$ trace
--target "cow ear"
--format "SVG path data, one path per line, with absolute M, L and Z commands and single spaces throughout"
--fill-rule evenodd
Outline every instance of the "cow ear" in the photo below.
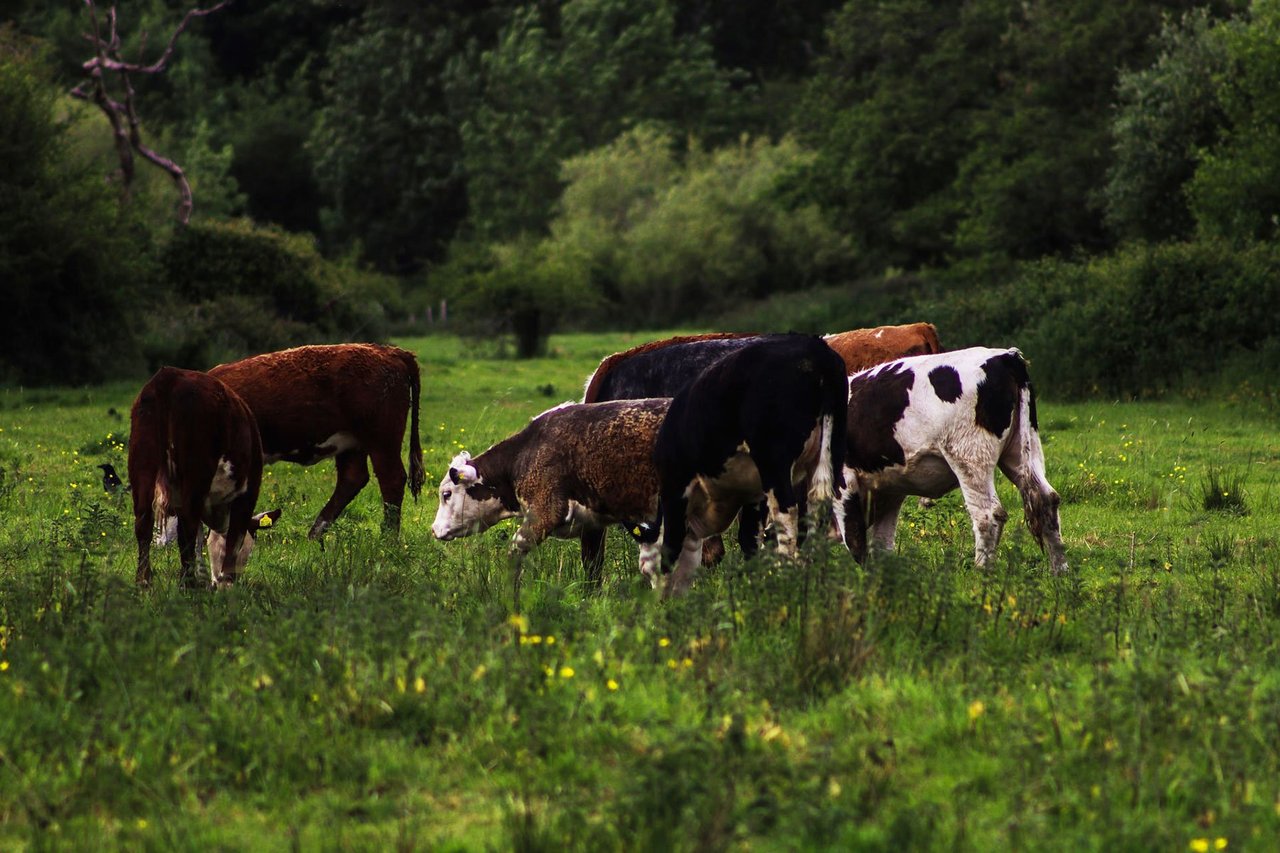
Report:
M 455 485 L 459 483 L 458 469 L 454 468 L 450 468 L 448 474 L 450 481 Z

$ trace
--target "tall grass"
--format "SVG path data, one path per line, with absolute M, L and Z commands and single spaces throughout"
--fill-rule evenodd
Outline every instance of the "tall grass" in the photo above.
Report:
M 376 489 L 367 488 L 320 548 L 304 535 L 332 487 L 331 466 L 269 468 L 260 505 L 284 507 L 236 588 L 214 596 L 177 590 L 175 554 L 159 552 L 154 589 L 135 590 L 128 498 L 103 493 L 95 464 L 122 461 L 119 420 L 136 388 L 126 385 L 42 395 L 0 391 L 0 397 L 0 845 L 187 849 L 472 848 L 939 848 L 1186 849 L 1194 839 L 1226 839 L 1229 850 L 1268 849 L 1280 832 L 1280 550 L 1277 546 L 1271 420 L 1237 404 L 1040 404 L 1050 478 L 1068 497 L 1061 513 L 1073 574 L 1056 578 L 1020 522 L 1020 504 L 1006 482 L 999 491 L 1012 516 L 994 569 L 975 570 L 968 519 L 958 495 L 904 510 L 897 552 L 858 566 L 836 545 L 812 538 L 796 563 L 731 554 L 683 599 L 663 603 L 640 580 L 628 537 L 610 534 L 604 590 L 590 592 L 571 543 L 548 543 L 527 560 L 522 617 L 512 615 L 505 555 L 510 526 L 442 545 L 428 533 L 435 497 L 407 505 L 400 539 L 382 537 Z M 576 390 L 596 359 L 630 342 L 585 336 L 553 340 L 553 356 L 530 364 L 467 359 L 451 338 L 408 341 L 425 363 L 423 423 L 428 469 L 437 480 L 460 444 L 476 452 Z M 1243 470 L 1248 459 L 1249 514 L 1215 513 L 1200 504 L 1200 480 L 1210 469 Z

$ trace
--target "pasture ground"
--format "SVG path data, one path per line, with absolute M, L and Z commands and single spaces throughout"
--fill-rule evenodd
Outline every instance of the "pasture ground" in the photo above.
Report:
M 1055 579 L 1023 526 L 1017 494 L 1000 480 L 1010 521 L 995 570 L 974 570 L 970 527 L 957 492 L 930 508 L 906 507 L 898 552 L 863 569 L 828 542 L 811 542 L 798 565 L 741 561 L 736 549 L 683 600 L 663 603 L 641 583 L 628 540 L 611 532 L 603 592 L 584 589 L 575 542 L 546 545 L 526 563 L 522 617 L 512 615 L 505 551 L 514 521 L 467 541 L 433 542 L 435 486 L 459 445 L 477 453 L 552 404 L 575 397 L 599 357 L 641 341 L 614 334 L 555 337 L 551 356 L 528 363 L 467 357 L 467 344 L 447 337 L 403 341 L 424 365 L 422 420 L 429 486 L 419 503 L 407 502 L 399 540 L 381 536 L 378 492 L 369 486 L 330 532 L 323 550 L 304 536 L 332 487 L 332 465 L 269 467 L 259 508 L 284 507 L 235 590 L 215 595 L 178 591 L 175 552 L 158 552 L 155 589 L 136 591 L 129 498 L 104 494 L 95 464 L 110 460 L 124 474 L 123 436 L 136 383 L 62 391 L 0 390 L 0 847 L 174 849 L 1007 849 L 1275 850 L 1280 834 L 1280 446 L 1276 411 L 1250 398 L 1126 404 L 1041 401 L 1040 420 L 1073 572 Z

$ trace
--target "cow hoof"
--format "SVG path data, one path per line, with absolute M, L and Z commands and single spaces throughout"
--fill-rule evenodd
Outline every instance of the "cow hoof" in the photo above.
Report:
M 328 522 L 317 521 L 311 529 L 308 535 L 309 539 L 317 541 L 321 540 L 327 530 L 330 526 Z

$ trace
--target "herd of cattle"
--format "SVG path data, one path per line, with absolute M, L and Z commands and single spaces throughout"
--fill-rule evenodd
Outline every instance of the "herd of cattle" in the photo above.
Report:
M 1028 525 L 1057 573 L 1067 569 L 1058 516 L 1059 498 L 1046 479 L 1034 397 L 1025 361 L 1017 349 L 974 348 L 943 353 L 933 325 L 921 323 L 853 331 L 829 336 L 712 334 L 657 341 L 605 358 L 587 381 L 582 403 L 565 403 L 535 417 L 524 429 L 475 456 L 459 452 L 441 482 L 433 533 L 440 541 L 465 537 L 512 516 L 522 519 L 511 544 L 517 600 L 522 558 L 547 537 L 580 538 L 583 567 L 590 582 L 600 583 L 606 529 L 620 523 L 638 540 L 640 572 L 669 595 L 687 589 L 699 566 L 724 554 L 719 536 L 738 518 L 740 547 L 747 556 L 757 552 L 767 523 L 780 553 L 793 557 L 805 529 L 833 530 L 860 561 L 870 545 L 892 550 L 899 511 L 907 495 L 935 498 L 959 486 L 972 522 L 978 566 L 991 563 L 1007 516 L 994 490 L 997 467 L 1018 487 Z M 215 367 L 207 373 L 165 367 L 146 383 L 133 404 L 128 459 L 138 550 L 137 583 L 151 582 L 150 545 L 177 538 L 183 585 L 229 586 L 244 567 L 259 528 L 275 522 L 280 510 L 254 515 L 264 464 L 282 460 L 308 464 L 333 456 L 337 467 L 337 486 L 309 531 L 317 540 L 368 481 L 371 461 L 384 504 L 384 528 L 397 530 L 406 484 L 416 499 L 425 478 L 419 434 L 420 371 L 413 354 L 387 345 L 343 344 L 294 348 Z M 209 580 L 198 579 L 200 525 L 208 526 Z M 400 457 L 407 420 L 410 436 L 407 474 Z M 810 518 L 809 509 L 830 507 L 830 520 Z

